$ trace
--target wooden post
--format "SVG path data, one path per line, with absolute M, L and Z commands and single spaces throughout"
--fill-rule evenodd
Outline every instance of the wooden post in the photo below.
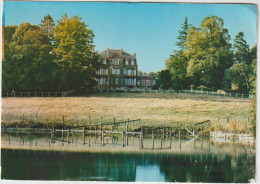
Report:
M 172 129 L 170 127 L 170 150 L 172 147 Z
M 67 132 L 67 142 L 69 145 L 69 139 L 70 129 L 68 129 Z
M 74 131 L 72 131 L 72 138 L 71 142 L 73 143 L 74 137 Z
M 227 123 L 229 123 L 229 118 L 227 118 Z
M 203 124 L 200 125 L 202 125 L 201 128 L 201 137 L 203 134 Z
M 154 149 L 154 130 L 152 130 L 152 149 Z
M 62 130 L 62 141 L 64 141 L 64 136 L 63 127 Z
M 116 119 L 114 116 L 113 121 L 114 126 L 115 125 Z
M 161 150 L 162 148 L 162 139 L 163 139 L 161 134 Z
M 128 145 L 128 123 L 127 121 L 126 130 L 126 134 L 125 132 L 126 136 L 126 145 Z M 128 119 L 128 121 L 129 121 L 129 120 Z
M 85 145 L 85 128 L 83 128 L 83 145 Z
M 89 114 L 88 121 L 89 119 L 89 124 L 91 124 L 91 116 Z
M 124 147 L 124 131 L 122 131 L 122 147 Z
M 143 127 L 141 127 L 140 138 L 140 149 L 143 149 Z
M 250 120 L 248 116 L 247 118 L 247 126 L 246 127 L 248 132 L 248 127 Z
M 101 133 L 101 146 L 104 146 L 104 130 L 102 130 Z
M 102 131 L 102 118 L 104 117 L 101 117 L 100 120 L 100 131 Z
M 36 121 L 38 118 L 38 113 L 36 113 L 36 117 L 35 115 Z
M 179 127 L 179 147 L 181 150 L 181 137 L 180 139 L 181 136 L 181 132 Z
M 163 127 L 162 131 L 163 129 L 163 133 L 162 136 L 163 134 L 163 139 L 165 139 L 165 127 Z

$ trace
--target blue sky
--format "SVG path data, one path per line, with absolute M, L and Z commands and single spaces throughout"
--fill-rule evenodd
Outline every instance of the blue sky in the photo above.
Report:
M 245 38 L 251 47 L 256 44 L 257 36 L 257 5 L 237 4 L 188 4 L 166 3 L 125 3 L 91 2 L 18 2 L 8 1 L 4 3 L 4 25 L 19 25 L 24 22 L 28 22 L 32 24 L 39 24 L 45 15 L 50 14 L 56 22 L 66 13 L 69 17 L 77 15 L 87 24 L 89 28 L 93 30 L 95 35 L 94 42 L 97 51 L 101 52 L 107 48 L 116 49 L 122 49 L 131 54 L 136 53 L 139 70 L 147 72 L 155 72 L 165 68 L 165 61 L 169 56 L 173 50 L 178 48 L 175 44 L 177 40 L 178 32 L 187 15 L 188 20 L 193 26 L 198 27 L 203 19 L 207 16 L 215 15 L 221 17 L 224 21 L 224 27 L 228 29 L 232 40 L 238 32 L 243 31 L 245 34 Z

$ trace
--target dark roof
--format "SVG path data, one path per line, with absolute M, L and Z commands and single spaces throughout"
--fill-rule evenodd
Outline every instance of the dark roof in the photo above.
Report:
M 105 58 L 108 57 L 108 53 L 109 55 L 109 57 L 113 57 L 113 55 L 118 55 L 122 57 L 135 58 L 135 56 L 130 54 L 126 52 L 121 49 L 115 50 L 117 49 L 107 49 L 100 53 L 100 56 Z

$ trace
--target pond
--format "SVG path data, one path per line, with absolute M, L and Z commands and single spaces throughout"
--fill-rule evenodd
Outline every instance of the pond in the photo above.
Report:
M 75 135 L 74 140 L 71 138 L 69 142 L 63 141 L 61 135 L 57 136 L 55 140 L 50 140 L 49 134 L 28 134 L 20 133 L 16 134 L 6 133 L 2 133 L 2 148 L 1 153 L 2 179 L 21 180 L 69 180 L 76 181 L 80 180 L 89 181 L 128 181 L 132 182 L 139 181 L 170 182 L 206 182 L 211 183 L 248 182 L 248 180 L 254 178 L 255 172 L 255 155 L 252 147 L 239 146 L 232 143 L 217 143 L 207 139 L 187 139 L 179 140 L 176 138 L 162 140 L 157 138 L 153 144 L 150 139 L 144 140 L 144 148 L 139 150 L 139 142 L 137 137 L 129 137 L 128 143 L 122 147 L 120 137 L 115 137 L 107 138 L 104 145 L 100 145 L 100 136 L 86 136 L 86 144 L 81 144 L 82 137 Z M 151 148 L 154 143 L 154 149 Z

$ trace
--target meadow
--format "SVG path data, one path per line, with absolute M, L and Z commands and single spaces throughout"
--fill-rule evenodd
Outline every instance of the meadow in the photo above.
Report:
M 192 125 L 210 119 L 213 129 L 231 132 L 247 132 L 251 106 L 251 99 L 236 98 L 213 96 L 207 96 L 191 94 L 124 94 L 91 94 L 83 96 L 59 97 L 16 97 L 2 98 L 2 126 L 14 123 L 24 122 L 37 123 L 63 123 L 73 125 L 77 124 L 82 125 L 89 123 L 89 116 L 91 116 L 91 124 L 99 124 L 102 116 L 102 123 L 113 123 L 114 117 L 117 122 L 137 119 L 141 119 L 140 123 L 144 125 L 159 126 L 163 125 L 173 127 L 181 125 Z

